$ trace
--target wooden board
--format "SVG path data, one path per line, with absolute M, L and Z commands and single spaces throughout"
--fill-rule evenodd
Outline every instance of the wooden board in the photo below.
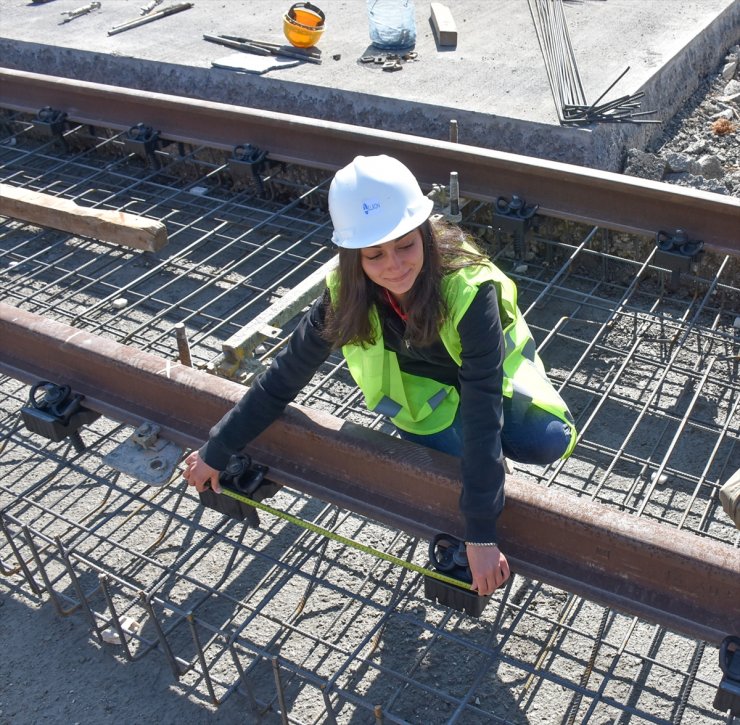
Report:
M 157 252 L 167 244 L 167 232 L 163 223 L 125 212 L 99 209 L 81 206 L 71 200 L 0 183 L 0 215 L 40 226 L 61 230 L 77 235 L 147 251 Z
M 447 6 L 440 3 L 431 3 L 431 19 L 435 35 L 439 46 L 457 46 L 457 30 L 455 22 L 451 12 Z

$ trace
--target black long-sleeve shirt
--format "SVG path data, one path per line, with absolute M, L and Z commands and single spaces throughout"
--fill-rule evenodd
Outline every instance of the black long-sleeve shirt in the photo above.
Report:
M 461 511 L 466 523 L 465 540 L 479 542 L 496 542 L 496 520 L 504 505 L 504 470 L 500 436 L 502 425 L 502 386 L 504 347 L 496 288 L 491 282 L 480 286 L 475 298 L 458 325 L 462 349 L 460 367 L 453 361 L 440 338 L 428 347 L 407 346 L 404 338 L 405 323 L 388 304 L 377 303 L 385 348 L 396 353 L 400 368 L 405 372 L 454 386 L 459 390 L 463 440 Z M 256 378 L 239 403 L 212 428 L 209 439 L 199 452 L 204 461 L 218 470 L 223 470 L 230 456 L 240 450 L 270 425 L 309 382 L 333 349 L 321 333 L 330 296 L 326 293 L 315 301 L 292 334 L 287 346 L 276 356 L 268 370 Z

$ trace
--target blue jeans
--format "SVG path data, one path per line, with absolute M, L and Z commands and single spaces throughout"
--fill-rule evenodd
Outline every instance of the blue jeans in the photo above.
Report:
M 504 421 L 501 437 L 503 454 L 509 459 L 528 464 L 546 464 L 558 460 L 565 452 L 570 444 L 571 434 L 569 426 L 552 414 L 534 406 L 528 401 L 515 395 L 514 398 L 503 397 L 503 413 Z M 459 412 L 451 426 L 435 434 L 421 435 L 406 432 L 398 429 L 399 434 L 402 438 L 461 458 L 463 449 L 462 425 Z

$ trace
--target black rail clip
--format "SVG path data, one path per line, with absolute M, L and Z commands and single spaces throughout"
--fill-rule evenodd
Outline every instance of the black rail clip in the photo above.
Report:
M 493 204 L 492 218 L 494 230 L 498 233 L 509 234 L 513 236 L 515 255 L 518 260 L 524 260 L 527 252 L 525 242 L 527 233 L 532 225 L 532 221 L 539 208 L 539 205 L 527 205 L 524 199 L 515 195 L 509 199 L 500 195 Z
M 40 109 L 35 117 L 31 122 L 33 126 L 45 135 L 51 138 L 58 138 L 67 146 L 63 135 L 67 124 L 67 113 L 47 106 Z
M 740 716 L 740 636 L 728 636 L 721 642 L 719 653 L 719 664 L 723 674 L 713 704 L 714 708 L 722 712 L 730 711 L 732 717 Z
M 260 501 L 273 495 L 279 490 L 280 486 L 271 481 L 265 479 L 265 475 L 269 469 L 265 466 L 253 463 L 250 456 L 246 454 L 232 455 L 224 471 L 220 472 L 219 483 L 222 489 L 229 489 L 256 501 Z M 201 503 L 205 506 L 240 521 L 246 521 L 251 525 L 257 527 L 260 522 L 257 510 L 252 506 L 224 494 L 217 494 L 211 490 L 207 490 L 199 494 Z
M 123 140 L 125 151 L 136 154 L 145 160 L 152 161 L 158 169 L 158 162 L 155 154 L 160 142 L 160 132 L 145 124 L 140 122 L 129 129 L 124 136 Z
M 38 381 L 30 390 L 28 404 L 21 408 L 21 417 L 26 427 L 31 431 L 54 442 L 58 442 L 68 438 L 79 454 L 86 449 L 79 433 L 81 427 L 96 420 L 100 414 L 82 406 L 83 395 L 73 393 L 68 385 L 58 385 L 45 381 Z
M 678 229 L 673 234 L 663 231 L 659 231 L 656 236 L 656 250 L 654 258 L 656 264 L 671 271 L 670 288 L 675 289 L 680 283 L 680 277 L 682 273 L 696 270 L 703 253 L 703 241 L 690 239 L 684 230 Z
M 257 146 L 250 144 L 239 144 L 233 149 L 231 158 L 227 161 L 229 172 L 234 179 L 253 181 L 262 197 L 266 194 L 263 179 L 263 173 L 272 165 L 280 162 L 275 162 L 268 158 L 268 152 L 261 149 Z
M 465 545 L 463 541 L 447 534 L 442 533 L 437 535 L 430 541 L 429 550 L 429 558 L 434 568 L 447 576 L 468 584 L 472 582 L 472 576 L 468 563 Z M 480 616 L 492 595 L 480 596 L 475 591 L 440 580 L 428 575 L 424 575 L 424 589 L 425 597 L 442 605 L 447 606 L 458 611 L 463 611 L 476 618 Z

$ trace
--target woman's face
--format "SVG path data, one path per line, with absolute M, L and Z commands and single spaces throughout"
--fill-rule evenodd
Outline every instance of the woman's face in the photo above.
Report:
M 420 228 L 417 228 L 407 234 L 394 240 L 381 244 L 361 249 L 361 262 L 362 268 L 368 278 L 376 284 L 387 289 L 398 301 L 403 302 L 405 297 L 412 287 L 422 268 L 424 260 L 423 240 Z

